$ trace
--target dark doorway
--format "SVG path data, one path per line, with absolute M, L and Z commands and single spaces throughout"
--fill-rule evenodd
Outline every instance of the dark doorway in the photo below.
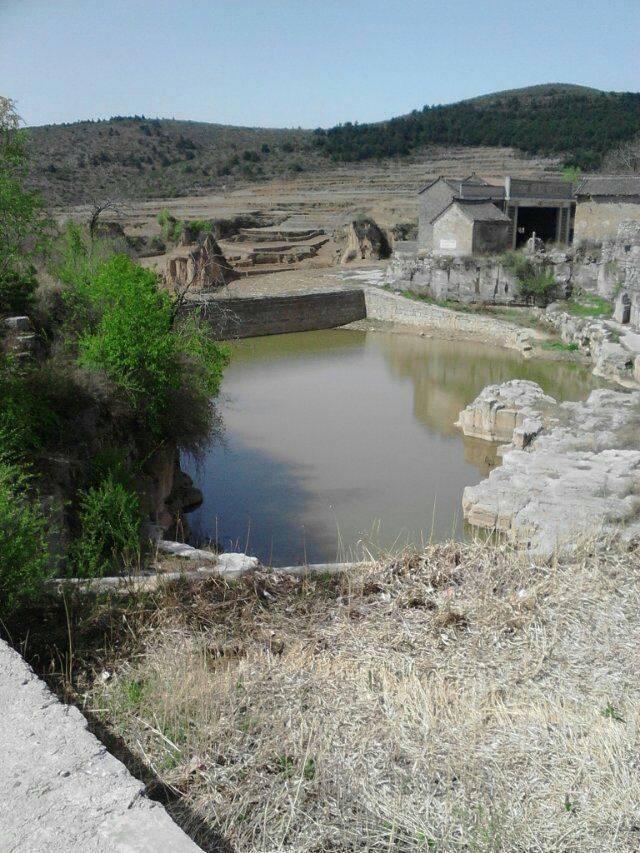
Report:
M 531 236 L 533 232 L 545 242 L 554 242 L 556 238 L 557 219 L 559 212 L 559 208 L 551 207 L 519 207 L 517 224 L 516 247 L 522 247 Z

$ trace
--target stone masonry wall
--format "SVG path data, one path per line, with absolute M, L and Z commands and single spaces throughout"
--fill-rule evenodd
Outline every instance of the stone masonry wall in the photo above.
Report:
M 367 287 L 365 291 L 367 318 L 404 325 L 450 331 L 457 333 L 462 337 L 467 336 L 471 339 L 492 339 L 502 345 L 523 351 L 530 350 L 532 332 L 483 315 L 467 314 L 430 304 L 406 298 L 375 287 Z
M 333 328 L 366 318 L 365 294 L 359 288 L 315 293 L 298 294 L 270 297 L 256 297 L 221 299 L 196 304 L 204 310 L 204 315 L 210 320 L 219 338 L 229 339 Z
M 387 282 L 398 289 L 408 289 L 420 295 L 430 296 L 439 300 L 452 300 L 468 303 L 480 301 L 495 304 L 508 304 L 520 302 L 517 279 L 492 259 L 476 258 L 419 258 L 401 250 L 394 252 L 387 274 Z

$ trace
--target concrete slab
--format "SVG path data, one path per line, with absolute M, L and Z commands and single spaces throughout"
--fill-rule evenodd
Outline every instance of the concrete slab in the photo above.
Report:
M 55 850 L 76 853 L 196 853 L 201 850 L 172 820 L 162 805 L 145 798 L 143 785 L 87 729 L 87 722 L 77 708 L 63 705 L 17 653 L 0 639 L 0 767 L 0 850 L 15 853 L 48 853 Z

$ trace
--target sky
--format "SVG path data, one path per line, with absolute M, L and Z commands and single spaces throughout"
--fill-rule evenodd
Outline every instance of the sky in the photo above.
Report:
M 283 127 L 328 127 L 344 121 L 378 121 L 430 104 L 451 102 L 497 90 L 547 82 L 577 83 L 607 90 L 640 91 L 640 0 L 368 0 L 0 0 L 0 93 L 17 100 L 18 111 L 29 126 L 132 114 L 250 126 Z

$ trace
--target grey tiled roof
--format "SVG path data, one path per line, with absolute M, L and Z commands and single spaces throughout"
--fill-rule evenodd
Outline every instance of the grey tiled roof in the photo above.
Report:
M 418 190 L 418 194 L 420 194 L 442 179 L 453 191 L 457 193 L 461 184 L 472 186 L 488 186 L 486 181 L 474 173 L 462 178 L 448 178 L 441 175 L 429 181 Z
M 594 175 L 592 176 L 587 176 L 581 180 L 576 189 L 576 196 L 625 196 L 640 195 L 640 176 L 628 175 Z
M 472 221 L 499 221 L 510 222 L 509 217 L 493 204 L 489 201 L 481 200 L 475 200 L 455 199 L 431 221 L 434 222 L 448 210 L 453 205 L 457 205 L 467 217 Z

